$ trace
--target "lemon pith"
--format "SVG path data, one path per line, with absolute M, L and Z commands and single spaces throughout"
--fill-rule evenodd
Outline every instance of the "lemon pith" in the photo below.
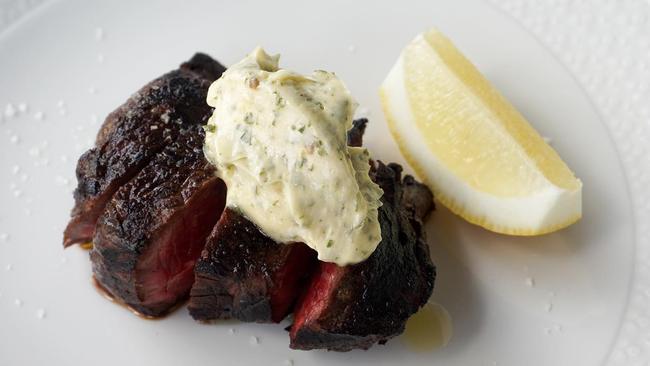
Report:
M 581 183 L 573 174 L 559 156 L 525 120 L 453 46 L 444 36 L 434 30 L 417 37 L 405 49 L 382 85 L 380 92 L 383 107 L 390 130 L 407 161 L 431 188 L 439 201 L 455 213 L 471 222 L 496 232 L 518 235 L 536 235 L 554 231 L 569 225 L 581 218 Z

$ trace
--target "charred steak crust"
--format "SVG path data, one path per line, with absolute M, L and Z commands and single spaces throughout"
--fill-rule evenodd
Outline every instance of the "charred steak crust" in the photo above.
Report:
M 110 116 L 104 124 L 97 137 L 97 147 L 89 151 L 79 162 L 80 187 L 77 191 L 77 202 L 69 228 L 77 231 L 79 220 L 85 224 L 84 238 L 94 233 L 92 250 L 90 254 L 95 278 L 99 285 L 114 298 L 142 315 L 153 317 L 164 315 L 188 295 L 194 277 L 193 268 L 207 237 L 220 215 L 225 204 L 225 185 L 216 175 L 213 167 L 204 157 L 202 149 L 204 138 L 203 126 L 213 111 L 205 102 L 208 86 L 223 71 L 223 67 L 206 55 L 198 54 L 177 69 L 150 83 Z M 81 236 L 68 236 L 66 231 L 66 240 Z M 83 210 L 92 205 L 93 211 Z M 91 165 L 91 171 L 83 170 Z M 83 188 L 93 186 L 94 190 Z
M 377 342 L 382 343 L 403 332 L 406 320 L 426 302 L 432 293 L 435 277 L 435 267 L 431 262 L 422 224 L 425 217 L 433 208 L 432 194 L 427 188 L 408 175 L 401 179 L 401 167 L 396 164 L 386 164 L 375 162 L 370 176 L 384 191 L 379 216 L 382 234 L 382 240 L 376 250 L 365 262 L 342 268 L 330 263 L 322 263 L 293 314 L 295 320 L 290 333 L 291 348 L 308 350 L 322 348 L 338 351 L 347 351 L 357 348 L 366 349 Z
M 176 136 L 178 130 L 187 124 L 204 124 L 212 111 L 205 103 L 207 89 L 212 81 L 219 77 L 225 68 L 205 54 L 197 54 L 189 61 L 183 64 L 180 69 L 170 72 L 151 82 L 137 92 L 124 104 L 107 117 L 97 136 L 95 146 L 82 155 L 79 160 L 76 171 L 78 185 L 74 193 L 75 205 L 71 214 L 71 219 L 64 233 L 64 246 L 80 243 L 89 242 L 92 238 L 97 219 L 102 213 L 106 204 L 117 190 L 121 186 L 131 179 Z
M 167 146 L 134 178 L 119 189 L 107 205 L 97 224 L 91 256 L 94 275 L 101 285 L 116 298 L 142 314 L 153 317 L 162 315 L 188 295 L 193 278 L 193 266 L 201 251 L 206 238 L 219 217 L 225 203 L 225 184 L 216 177 L 214 169 L 203 157 L 202 148 L 204 133 L 201 125 L 189 125 L 177 132 L 176 139 Z
M 315 253 L 302 243 L 278 244 L 259 230 L 257 226 L 233 209 L 226 208 L 210 237 L 195 268 L 196 279 L 191 291 L 190 302 L 188 308 L 193 318 L 202 321 L 232 318 L 248 322 L 279 322 L 288 314 L 299 291 L 298 287 L 303 284 L 316 261 Z M 287 267 L 292 272 L 286 274 Z
M 366 118 L 361 118 L 353 121 L 352 128 L 348 131 L 347 136 L 347 145 L 349 146 L 358 147 L 362 146 L 363 140 L 363 136 L 365 132 L 368 121 Z

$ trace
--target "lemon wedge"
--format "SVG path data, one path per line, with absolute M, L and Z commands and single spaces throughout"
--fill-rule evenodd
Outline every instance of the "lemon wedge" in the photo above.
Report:
M 459 51 L 444 35 L 434 29 L 419 35 L 407 45 L 380 88 L 382 104 L 390 130 L 407 160 L 432 190 L 441 203 L 468 221 L 495 232 L 514 235 L 536 235 L 556 231 L 573 223 L 581 217 L 581 198 L 582 184 L 557 154 L 522 116 Z

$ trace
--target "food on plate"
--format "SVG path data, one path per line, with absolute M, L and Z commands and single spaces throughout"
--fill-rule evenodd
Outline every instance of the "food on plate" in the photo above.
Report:
M 148 84 L 115 112 L 111 114 L 100 131 L 96 146 L 80 158 L 75 210 L 66 235 L 66 245 L 92 238 L 91 261 L 96 282 L 108 295 L 143 316 L 158 317 L 170 312 L 190 294 L 189 313 L 197 320 L 237 319 L 249 322 L 278 322 L 294 312 L 289 344 L 296 349 L 326 349 L 340 351 L 368 348 L 402 333 L 407 319 L 426 303 L 433 289 L 435 274 L 422 224 L 433 208 L 433 196 L 427 187 L 401 174 L 401 166 L 374 161 L 361 143 L 367 120 L 351 121 L 356 104 L 341 81 L 333 74 L 319 70 L 309 77 L 278 68 L 278 59 L 258 48 L 219 78 L 224 69 L 208 56 L 198 55 L 177 69 Z
M 341 80 L 332 73 L 319 70 L 307 76 L 278 67 L 278 56 L 270 56 L 258 47 L 240 62 L 232 66 L 209 88 L 207 102 L 216 109 L 206 128 L 205 156 L 217 167 L 217 174 L 228 186 L 227 205 L 238 209 L 270 237 L 279 243 L 302 242 L 318 252 L 318 260 L 345 265 L 361 262 L 373 252 L 381 239 L 378 215 L 382 191 L 369 177 L 369 154 L 365 148 L 347 146 L 346 133 L 352 126 L 353 115 L 357 104 Z
M 87 243 L 92 241 L 96 222 L 103 212 L 105 206 L 117 189 L 130 180 L 173 139 L 181 128 L 187 125 L 200 123 L 211 110 L 205 104 L 206 91 L 211 82 L 220 76 L 225 69 L 206 55 L 198 54 L 179 69 L 151 82 L 140 90 L 125 103 L 108 116 L 98 133 L 94 147 L 87 151 L 80 157 L 77 168 L 78 185 L 74 193 L 75 202 L 70 221 L 64 232 L 64 246 L 79 243 Z M 171 123 L 163 123 L 168 119 Z
M 233 208 L 226 208 L 210 237 L 207 239 L 205 249 L 197 262 L 195 270 L 196 278 L 192 287 L 188 310 L 193 318 L 200 321 L 210 321 L 220 319 L 237 319 L 242 321 L 263 323 L 280 322 L 290 313 L 297 298 L 304 287 L 316 264 L 316 253 L 303 243 L 279 244 L 260 231 L 258 227 Z
M 373 163 L 369 176 L 384 190 L 379 215 L 382 240 L 373 254 L 361 263 L 345 266 L 316 261 L 315 254 L 302 243 L 280 244 L 268 237 L 256 226 L 234 209 L 226 208 L 196 266 L 196 281 L 192 289 L 189 307 L 190 312 L 196 320 L 235 319 L 254 322 L 277 322 L 285 317 L 300 293 L 295 288 L 305 289 L 294 310 L 294 321 L 290 334 L 292 349 L 325 349 L 345 351 L 357 348 L 365 349 L 378 342 L 384 342 L 403 331 L 406 320 L 426 302 L 432 291 L 435 278 L 435 268 L 429 258 L 429 252 L 422 226 L 423 221 L 433 208 L 432 196 L 429 190 L 409 176 L 401 177 L 401 169 L 397 164 Z M 367 120 L 359 119 L 348 132 L 347 142 L 351 146 L 360 146 Z
M 316 253 L 303 243 L 294 243 L 281 245 L 267 236 L 254 224 L 233 208 L 226 208 L 206 244 L 205 249 L 196 265 L 196 279 L 192 289 L 188 309 L 195 320 L 206 321 L 232 318 L 249 322 L 279 322 L 287 316 L 317 265 Z M 362 137 L 367 121 L 366 119 L 354 120 L 353 126 L 348 132 L 348 146 L 361 146 Z
M 400 165 L 375 162 L 371 171 L 372 178 L 383 189 L 382 204 L 379 210 L 382 240 L 371 256 L 361 263 L 342 267 L 334 263 L 320 262 L 305 292 L 294 310 L 294 321 L 290 331 L 291 348 L 304 350 L 324 348 L 337 351 L 348 351 L 352 349 L 366 349 L 377 342 L 381 344 L 403 332 L 407 319 L 426 303 L 432 292 L 436 275 L 435 268 L 431 262 L 423 228 L 423 221 L 433 208 L 433 197 L 427 187 L 417 182 L 409 175 L 402 177 Z
M 98 136 L 96 146 L 80 158 L 78 171 L 79 185 L 75 193 L 77 201 L 69 228 L 75 228 L 79 222 L 92 223 L 92 232 L 83 232 L 84 240 L 91 236 L 94 244 L 90 254 L 95 280 L 111 297 L 143 315 L 153 317 L 163 315 L 187 297 L 194 278 L 193 269 L 207 236 L 218 219 L 225 202 L 225 184 L 215 176 L 213 166 L 205 160 L 202 149 L 204 135 L 203 126 L 211 114 L 211 108 L 204 103 L 208 87 L 224 68 L 207 56 L 198 54 L 177 70 L 170 72 L 148 84 L 108 117 Z M 77 210 L 88 202 L 92 202 L 93 210 Z M 111 182 L 111 189 L 98 189 L 104 182 Z
M 557 154 L 510 103 L 504 98 L 454 46 L 446 37 L 436 30 L 431 30 L 418 36 L 405 47 L 380 89 L 383 108 L 391 131 L 405 157 L 432 190 L 441 203 L 470 222 L 500 233 L 519 235 L 537 235 L 561 229 L 580 219 L 582 184 Z

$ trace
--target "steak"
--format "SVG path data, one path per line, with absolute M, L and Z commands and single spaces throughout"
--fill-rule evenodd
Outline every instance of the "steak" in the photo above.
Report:
M 235 210 L 227 207 L 209 239 L 195 269 L 196 279 L 192 289 L 188 308 L 193 318 L 200 321 L 209 321 L 219 319 L 236 319 L 248 322 L 279 322 L 288 315 L 312 271 L 317 267 L 316 253 L 303 243 L 281 244 L 268 237 L 255 225 Z M 360 147 L 367 122 L 366 118 L 353 121 L 353 126 L 348 133 L 348 145 Z
M 428 189 L 408 175 L 402 178 L 400 165 L 371 162 L 371 177 L 384 191 L 379 216 L 382 233 L 382 240 L 373 254 L 365 262 L 345 267 L 317 261 L 315 252 L 302 243 L 283 244 L 277 243 L 263 233 L 243 215 L 227 207 L 210 237 L 195 268 L 196 278 L 191 292 L 189 311 L 195 319 L 203 321 L 232 318 L 250 322 L 278 322 L 293 310 L 295 319 L 290 331 L 291 347 L 295 349 L 311 349 L 324 348 L 337 351 L 346 351 L 357 348 L 366 349 L 378 342 L 383 343 L 404 331 L 406 320 L 422 306 L 431 295 L 435 278 L 435 268 L 431 261 L 422 224 L 424 219 L 433 210 L 433 197 Z M 367 120 L 356 120 L 348 134 L 348 145 L 360 147 Z
M 384 191 L 379 212 L 382 240 L 371 256 L 362 263 L 339 268 L 335 263 L 320 263 L 307 289 L 294 310 L 294 322 L 290 331 L 290 347 L 294 349 L 310 350 L 323 348 L 336 351 L 348 351 L 352 349 L 367 349 L 375 343 L 384 343 L 389 339 L 403 332 L 407 319 L 426 303 L 432 292 L 435 278 L 435 268 L 431 261 L 422 224 L 425 217 L 433 208 L 432 194 L 426 187 L 407 175 L 402 179 L 400 165 L 377 162 L 372 165 L 371 177 Z
M 362 146 L 363 141 L 363 137 L 368 121 L 366 118 L 361 118 L 353 121 L 352 128 L 348 131 L 347 136 L 347 143 L 349 146 L 358 147 Z
M 205 135 L 203 127 L 213 111 L 205 102 L 208 86 L 223 71 L 223 67 L 207 55 L 197 54 L 178 69 L 154 80 L 108 117 L 97 136 L 97 146 L 82 156 L 79 163 L 79 186 L 75 194 L 77 201 L 66 235 L 66 244 L 93 237 L 93 247 L 90 254 L 95 282 L 111 297 L 146 317 L 157 317 L 167 313 L 188 296 L 194 278 L 193 269 L 208 236 L 220 216 L 225 204 L 226 185 L 216 176 L 214 167 L 204 158 L 202 149 Z
M 109 115 L 98 133 L 94 147 L 83 154 L 78 161 L 76 172 L 78 185 L 74 193 L 75 202 L 70 221 L 65 229 L 63 242 L 66 247 L 76 243 L 86 243 L 92 240 L 96 222 L 107 203 L 119 188 L 138 174 L 145 165 L 167 146 L 170 140 L 174 140 L 179 130 L 188 124 L 204 124 L 212 111 L 205 103 L 207 89 L 211 83 L 221 75 L 225 68 L 205 54 L 197 54 L 179 68 L 151 82 L 137 92 L 123 105 Z
M 222 212 L 225 202 L 225 184 L 216 176 L 213 166 L 205 160 L 202 149 L 204 133 L 201 125 L 190 125 L 179 131 L 175 139 L 130 181 L 118 189 L 108 204 L 98 221 L 90 254 L 95 278 L 108 293 L 140 314 L 151 317 L 164 315 L 188 295 L 194 278 L 194 265 L 202 250 L 206 239 Z
M 209 239 L 195 269 L 196 279 L 192 289 L 188 308 L 193 318 L 202 321 L 232 318 L 248 322 L 279 322 L 289 313 L 300 290 L 306 282 L 310 270 L 314 268 L 317 254 L 303 243 L 280 244 L 265 235 L 251 222 L 235 210 L 226 208 Z

